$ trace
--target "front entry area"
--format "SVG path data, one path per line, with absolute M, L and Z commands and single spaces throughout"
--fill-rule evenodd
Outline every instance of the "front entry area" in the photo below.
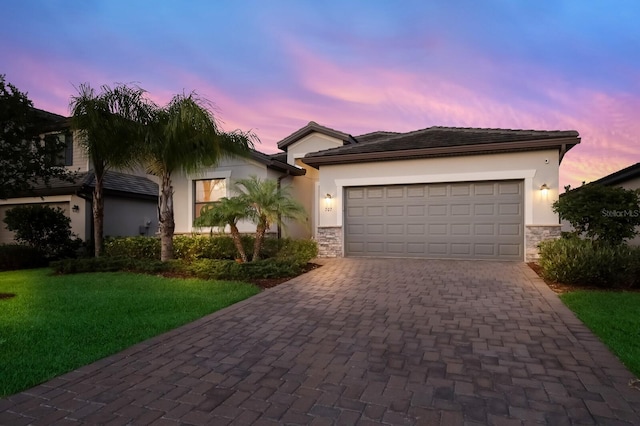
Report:
M 345 255 L 352 257 L 398 257 L 483 259 L 524 261 L 524 200 L 522 179 L 499 181 L 460 182 L 380 186 L 345 187 Z

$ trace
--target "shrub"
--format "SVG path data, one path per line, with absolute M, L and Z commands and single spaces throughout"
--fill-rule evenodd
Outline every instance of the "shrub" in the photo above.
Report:
M 577 235 L 584 235 L 591 239 L 598 240 L 614 245 L 622 244 L 625 239 L 633 238 L 636 233 L 636 227 L 640 225 L 640 192 L 617 187 L 609 187 L 597 184 L 589 184 L 569 191 L 562 195 L 558 201 L 554 202 L 553 209 L 559 214 L 561 219 L 569 221 L 574 228 Z
M 239 263 L 235 261 L 228 260 L 206 259 L 199 259 L 194 261 L 187 267 L 187 271 L 200 278 L 207 279 L 236 280 L 248 280 L 270 278 L 281 278 L 292 277 L 298 275 L 302 272 L 302 267 L 289 261 L 279 260 L 271 258 L 245 263 Z
M 145 259 L 152 260 L 160 258 L 160 242 L 159 238 L 139 236 L 134 237 L 125 237 L 109 238 L 105 239 L 105 245 L 104 252 L 105 256 L 114 257 L 123 257 L 135 259 Z
M 107 272 L 124 271 L 146 273 L 181 272 L 186 271 L 182 261 L 176 261 L 162 262 L 159 260 L 143 260 L 126 257 L 110 257 L 104 256 L 98 258 L 68 259 L 52 262 L 50 265 L 55 273 L 66 274 L 93 272 Z
M 575 237 L 571 238 L 562 238 L 557 240 L 545 241 L 540 244 L 540 258 L 539 262 L 545 278 L 557 282 L 615 288 L 615 287 L 634 286 L 640 285 L 640 249 L 623 245 L 614 246 L 605 244 L 599 244 L 590 240 L 585 240 Z
M 203 258 L 208 259 L 223 259 L 234 260 L 238 255 L 234 243 L 231 237 L 227 235 L 220 235 L 208 236 L 198 235 L 194 236 L 184 235 L 179 235 L 174 237 L 174 251 L 176 258 L 190 261 Z
M 309 261 L 318 256 L 318 249 L 317 242 L 313 240 L 298 240 L 284 239 L 279 249 L 277 253 L 276 258 L 280 260 L 284 260 L 292 262 L 300 266 L 306 265 Z
M 81 241 L 71 232 L 70 218 L 66 216 L 63 210 L 59 207 L 53 208 L 46 205 L 24 205 L 7 210 L 4 220 L 8 230 L 15 232 L 15 240 L 38 250 L 48 259 L 56 259 L 68 257 L 75 257 L 77 251 L 81 245 Z
M 0 247 L 0 271 L 11 270 L 25 269 L 42 267 L 46 266 L 48 262 L 43 254 L 36 248 L 25 245 L 11 244 L 2 244 Z

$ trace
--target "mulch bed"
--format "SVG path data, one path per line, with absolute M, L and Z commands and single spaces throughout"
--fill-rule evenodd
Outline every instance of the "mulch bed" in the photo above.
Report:
M 285 278 L 277 278 L 261 279 L 249 280 L 249 282 L 263 289 L 273 288 L 280 284 L 281 284 L 290 280 L 295 277 L 287 277 Z M 303 274 L 315 269 L 322 265 L 312 263 L 308 263 L 302 273 Z

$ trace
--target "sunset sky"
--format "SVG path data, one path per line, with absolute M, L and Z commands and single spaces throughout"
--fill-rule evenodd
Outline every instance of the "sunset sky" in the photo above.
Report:
M 70 99 L 81 82 L 97 87 L 103 84 L 134 83 L 147 90 L 154 101 L 165 104 L 173 94 L 194 91 L 216 103 L 225 130 L 252 129 L 263 142 L 255 148 L 268 153 L 277 151 L 275 143 L 311 121 L 355 135 L 377 130 L 408 131 L 433 126 L 482 127 L 552 130 L 578 130 L 583 142 L 567 154 L 561 167 L 561 185 L 590 181 L 640 161 L 640 3 L 636 1 L 511 1 L 507 0 L 397 1 L 270 1 L 5 0 L 0 7 L 0 74 L 31 97 L 36 107 L 68 116 Z

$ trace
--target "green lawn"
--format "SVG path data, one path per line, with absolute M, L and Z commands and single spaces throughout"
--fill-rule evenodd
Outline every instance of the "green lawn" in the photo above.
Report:
M 260 288 L 246 283 L 167 278 L 118 272 L 52 276 L 49 269 L 0 272 L 0 293 L 15 293 L 16 297 L 0 300 L 0 397 L 15 393 L 129 347 L 136 343 L 189 322 L 258 293 Z
M 577 291 L 564 294 L 560 296 L 561 300 L 607 345 L 630 370 L 636 377 L 640 377 L 640 293 L 635 292 Z

